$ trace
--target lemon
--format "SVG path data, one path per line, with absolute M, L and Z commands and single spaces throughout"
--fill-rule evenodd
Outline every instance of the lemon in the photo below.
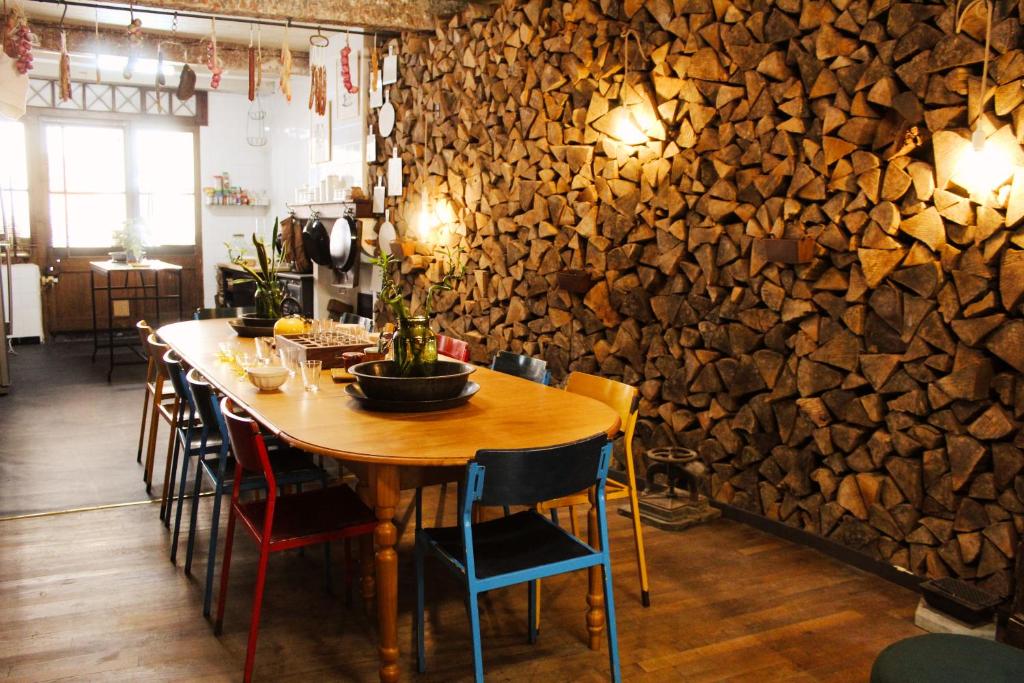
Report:
M 283 317 L 276 321 L 273 329 L 274 335 L 293 335 L 305 333 L 306 325 L 305 320 L 300 316 L 296 315 Z

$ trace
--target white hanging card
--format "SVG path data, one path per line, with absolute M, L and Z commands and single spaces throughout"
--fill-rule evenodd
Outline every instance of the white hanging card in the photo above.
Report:
M 398 79 L 398 57 L 394 50 L 393 44 L 388 50 L 388 54 L 384 57 L 382 69 L 382 77 L 381 82 L 386 85 L 396 83 Z
M 397 147 L 395 147 L 392 157 L 388 160 L 387 173 L 387 196 L 401 196 L 403 190 L 402 165 L 402 161 L 398 154 Z
M 382 106 L 384 101 L 383 96 L 383 88 L 381 82 L 381 73 L 378 69 L 378 76 L 377 81 L 378 87 L 369 91 L 370 108 L 378 108 Z
M 366 147 L 365 152 L 366 162 L 369 163 L 375 162 L 377 157 L 376 152 L 376 136 L 373 131 L 372 124 L 369 124 L 368 133 L 366 139 Z
M 384 212 L 385 208 L 385 195 L 386 189 L 383 183 L 383 176 L 378 176 L 378 183 L 373 187 L 372 200 L 372 211 L 376 214 L 380 214 Z

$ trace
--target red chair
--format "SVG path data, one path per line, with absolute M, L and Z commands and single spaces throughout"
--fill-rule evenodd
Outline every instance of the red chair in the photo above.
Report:
M 243 679 L 250 682 L 253 669 L 268 559 L 271 553 L 305 546 L 372 534 L 376 525 L 374 514 L 349 487 L 342 485 L 278 497 L 278 487 L 264 440 L 255 421 L 248 417 L 236 414 L 235 407 L 228 398 L 223 398 L 221 406 L 236 463 L 234 481 L 242 481 L 246 472 L 262 474 L 267 482 L 267 498 L 242 504 L 239 500 L 240 486 L 233 487 L 224 555 L 215 631 L 219 635 L 222 630 L 235 525 L 237 518 L 260 546 L 260 553 Z
M 437 338 L 437 348 L 438 354 L 447 356 L 463 362 L 470 362 L 470 350 L 467 342 L 438 333 Z

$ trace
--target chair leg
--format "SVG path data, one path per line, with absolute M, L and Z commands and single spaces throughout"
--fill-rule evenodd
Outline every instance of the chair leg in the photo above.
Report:
M 610 560 L 606 559 L 602 566 L 604 583 L 606 622 L 605 628 L 608 636 L 609 656 L 612 679 L 614 683 L 618 683 L 621 679 L 617 637 L 617 630 L 615 618 L 614 601 Z
M 537 620 L 536 613 L 538 605 L 537 596 L 538 580 L 528 581 L 528 642 L 532 644 L 536 642 L 537 638 Z
M 476 592 L 470 591 L 468 598 L 468 607 L 470 622 L 473 647 L 474 669 L 475 683 L 483 683 L 484 679 L 483 672 L 482 652 L 480 626 L 478 596 Z
M 325 589 L 328 594 L 333 594 L 332 570 L 331 565 L 331 560 L 330 543 L 328 542 L 323 543 L 324 549 L 325 582 Z
M 425 621 L 424 614 L 425 610 L 424 579 L 424 552 L 418 538 L 415 544 L 415 564 L 417 597 L 415 623 L 417 656 L 417 669 L 419 673 L 424 673 L 426 669 L 425 656 Z
M 640 517 L 635 472 L 632 461 L 631 449 L 627 447 L 627 463 L 630 505 L 631 505 L 635 547 L 640 584 L 642 605 L 646 608 L 650 606 L 649 584 L 642 527 Z
M 236 517 L 233 508 L 229 513 L 228 527 L 226 533 L 226 542 L 221 577 L 221 584 L 218 599 L 218 604 L 217 613 L 214 626 L 214 633 L 219 636 L 222 631 L 223 618 L 225 609 L 231 558 Z
M 165 467 L 160 513 L 160 518 L 164 523 L 165 527 L 169 527 L 170 514 L 169 505 L 170 497 L 172 493 L 179 449 L 178 429 L 172 424 Z
M 269 551 L 268 547 L 262 547 L 258 567 L 251 618 L 243 680 L 247 683 L 251 680 L 255 657 L 259 627 L 260 617 L 266 577 L 267 566 L 269 557 Z
M 142 459 L 143 447 L 145 441 L 146 425 L 150 400 L 149 387 L 150 375 L 152 371 L 152 361 L 150 361 L 147 370 L 147 376 L 146 385 L 144 388 L 144 395 L 143 412 L 140 424 L 140 429 L 137 453 L 137 463 L 141 463 Z
M 219 525 L 219 517 L 223 494 L 221 482 L 216 482 L 213 500 L 209 546 L 207 562 L 203 609 L 203 616 L 208 618 L 211 613 L 216 555 Z M 229 519 L 230 526 L 234 519 Z
M 200 496 L 203 477 L 201 461 L 197 461 L 197 467 L 190 508 L 190 514 L 189 529 L 187 543 L 186 560 L 184 570 L 185 576 L 190 576 L 197 528 L 198 504 Z
M 344 585 L 346 606 L 351 608 L 353 597 L 352 599 L 353 578 L 355 571 L 352 553 L 352 542 L 351 538 L 344 538 Z
M 533 625 L 534 639 L 539 632 L 541 623 L 541 594 L 542 582 L 539 578 L 536 582 L 536 588 L 533 597 L 533 604 L 534 604 L 532 612 L 533 617 L 532 621 Z
M 147 447 L 146 462 L 143 474 L 147 494 L 151 493 L 152 487 L 152 478 L 155 461 L 155 456 L 157 436 L 159 426 L 160 410 L 158 405 L 159 401 L 158 397 L 163 390 L 163 381 L 158 379 L 156 385 L 156 390 L 151 408 L 151 412 L 149 432 Z M 176 404 L 172 409 L 176 411 Z
M 192 459 L 191 452 L 191 436 L 187 436 L 182 459 L 182 463 L 174 526 L 172 537 L 172 543 L 170 557 L 172 564 L 176 563 L 176 559 L 181 523 L 182 513 L 185 501 L 185 494 L 186 490 L 188 469 Z M 205 449 L 201 445 L 200 454 Z M 201 473 L 197 472 L 197 481 Z M 201 440 L 205 445 L 205 438 Z
M 574 506 L 569 506 L 570 526 L 572 534 L 578 538 L 580 538 L 580 533 L 576 511 Z

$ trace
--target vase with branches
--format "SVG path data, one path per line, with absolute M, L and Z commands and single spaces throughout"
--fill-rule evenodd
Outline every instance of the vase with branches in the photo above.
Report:
M 256 262 L 255 267 L 248 265 L 239 254 L 232 261 L 242 269 L 247 277 L 239 279 L 243 281 L 253 281 L 256 287 L 255 297 L 256 317 L 276 320 L 283 315 L 282 309 L 285 298 L 285 290 L 277 275 L 286 261 L 285 251 L 279 239 L 279 221 L 275 219 L 270 246 L 254 233 L 252 239 L 256 254 Z
M 437 293 L 444 291 L 452 291 L 460 280 L 465 276 L 467 265 L 463 258 L 465 250 L 461 248 L 441 247 L 438 252 L 439 279 L 428 288 L 422 312 L 414 314 L 403 293 L 401 284 L 393 278 L 394 266 L 400 261 L 384 250 L 372 259 L 372 263 L 381 270 L 382 283 L 378 297 L 389 307 L 397 322 L 398 328 L 393 342 L 394 360 L 399 373 L 403 376 L 425 376 L 431 374 L 437 358 L 436 335 L 430 328 L 430 320 L 434 313 L 434 300 Z

